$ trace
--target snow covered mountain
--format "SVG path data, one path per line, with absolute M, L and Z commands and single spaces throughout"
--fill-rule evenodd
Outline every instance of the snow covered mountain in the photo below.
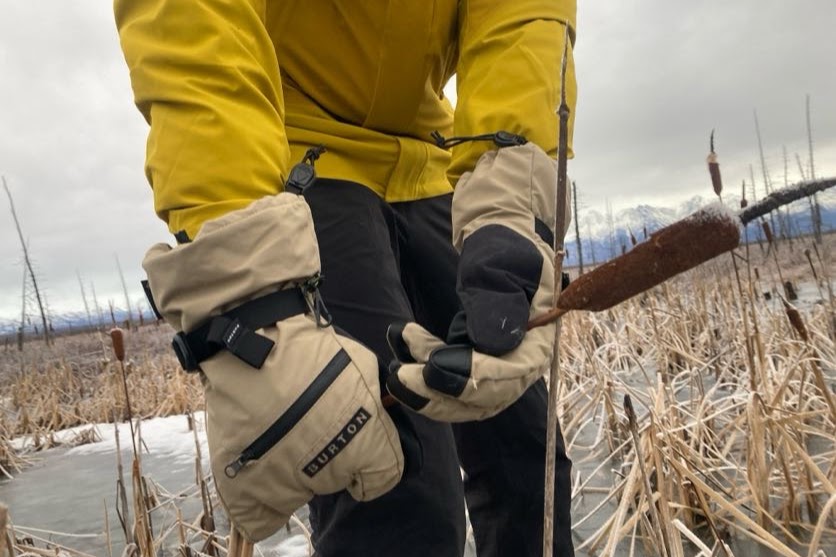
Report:
M 639 242 L 645 239 L 647 235 L 684 217 L 715 201 L 714 198 L 695 196 L 674 207 L 666 207 L 643 204 L 606 214 L 596 210 L 580 211 L 578 224 L 585 264 L 598 263 L 612 258 L 631 248 L 632 244 L 631 234 Z M 780 234 L 781 221 L 792 236 L 810 234 L 812 230 L 810 206 L 808 200 L 801 200 L 782 209 L 782 219 L 775 214 L 775 233 Z M 821 212 L 823 233 L 836 228 L 836 191 L 830 190 L 818 195 Z M 570 267 L 578 265 L 577 247 L 574 222 L 572 223 L 565 242 L 568 254 L 564 264 Z M 724 198 L 725 204 L 737 211 L 740 206 L 740 197 L 731 195 Z M 758 223 L 749 223 L 750 238 L 756 239 L 764 234 Z

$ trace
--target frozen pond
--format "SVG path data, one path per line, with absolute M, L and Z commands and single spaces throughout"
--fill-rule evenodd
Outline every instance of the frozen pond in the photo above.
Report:
M 114 555 L 120 555 L 124 545 L 124 539 L 115 510 L 117 475 L 115 435 L 113 424 L 96 426 L 102 441 L 73 448 L 55 448 L 37 454 L 38 461 L 11 481 L 0 483 L 0 500 L 9 506 L 14 524 L 19 528 L 18 537 L 28 533 L 95 555 L 108 555 L 107 540 L 104 531 L 106 506 Z M 174 504 L 180 508 L 184 519 L 191 521 L 200 514 L 200 505 L 196 485 L 194 433 L 188 430 L 186 416 L 177 416 L 144 421 L 141 427 L 144 446 L 141 459 L 143 474 L 160 487 L 161 499 L 175 495 L 176 502 L 154 511 L 153 516 L 155 533 L 170 528 L 175 522 Z M 292 524 L 289 532 L 283 530 L 257 547 L 261 554 L 274 557 L 299 557 L 309 555 L 307 539 L 298 525 Z M 128 424 L 119 425 L 126 484 L 130 484 L 131 449 L 124 444 L 130 440 Z M 750 544 L 732 546 L 737 557 L 773 557 L 777 554 Z M 573 511 L 576 517 L 585 515 L 596 505 L 601 497 L 585 495 L 574 501 Z M 599 465 L 600 461 L 581 462 L 582 458 L 575 456 L 576 468 L 584 477 Z M 576 533 L 586 538 L 601 525 L 600 520 L 586 522 Z M 464 556 L 476 557 L 470 540 Z M 58 440 L 72 438 L 71 430 L 57 435 Z M 205 437 L 200 433 L 204 461 L 206 453 Z M 174 546 L 177 542 L 176 533 L 167 537 Z M 635 556 L 646 555 L 638 543 Z M 303 509 L 297 514 L 304 521 L 307 512 Z M 217 528 L 224 533 L 227 525 L 219 523 Z M 71 535 L 47 534 L 42 529 Z M 222 522 L 222 513 L 219 509 L 215 519 Z M 619 555 L 629 555 L 626 547 Z M 202 417 L 197 414 L 199 426 Z M 175 555 L 173 548 L 168 555 Z M 579 552 L 578 557 L 588 555 Z
M 66 546 L 96 555 L 108 555 L 107 538 L 104 533 L 106 506 L 114 555 L 120 555 L 124 545 L 124 538 L 115 509 L 118 477 L 114 428 L 112 424 L 96 426 L 102 441 L 73 448 L 55 448 L 36 454 L 37 462 L 10 481 L 0 484 L 0 499 L 8 506 L 19 537 L 28 532 Z M 194 432 L 189 431 L 185 415 L 150 420 L 141 424 L 143 443 L 141 459 L 142 472 L 158 489 L 160 504 L 171 500 L 152 513 L 155 534 L 172 527 L 176 520 L 175 506 L 179 508 L 185 521 L 191 521 L 201 513 L 201 506 L 196 485 L 195 446 Z M 278 557 L 295 557 L 308 555 L 308 543 L 299 526 L 291 526 L 290 532 L 282 531 L 258 546 L 263 554 Z M 130 499 L 131 466 L 130 427 L 124 423 L 119 425 L 125 481 Z M 215 515 L 219 532 L 225 533 L 227 527 L 219 508 Z M 204 472 L 208 468 L 205 435 L 201 432 L 199 436 L 204 457 Z M 58 440 L 71 438 L 74 432 L 88 428 L 82 427 L 57 434 Z M 202 432 L 202 415 L 197 414 L 198 430 Z M 44 533 L 34 528 L 72 535 L 60 535 Z M 177 543 L 177 534 L 168 536 L 173 545 Z M 299 514 L 304 521 L 304 509 Z

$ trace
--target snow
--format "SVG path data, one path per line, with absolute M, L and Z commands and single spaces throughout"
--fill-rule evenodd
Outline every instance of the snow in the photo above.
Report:
M 677 206 L 667 207 L 642 204 L 615 212 L 612 219 L 614 232 L 630 230 L 638 237 L 645 227 L 651 233 L 699 210 L 707 205 L 717 203 L 697 194 L 684 201 Z M 601 241 L 609 238 L 609 226 L 607 218 L 602 212 L 592 209 L 580 211 L 579 227 L 581 236 L 585 241 L 594 240 Z M 802 199 L 781 209 L 785 212 L 803 220 L 809 213 L 809 201 Z M 820 192 L 817 196 L 822 209 L 836 206 L 836 188 Z M 723 196 L 725 204 L 732 210 L 738 210 L 741 198 L 739 194 L 730 193 Z M 567 244 L 575 240 L 574 225 L 572 225 L 566 239 Z
M 193 464 L 195 456 L 195 446 L 194 433 L 188 429 L 186 416 L 180 415 L 146 420 L 134 420 L 134 427 L 138 429 L 143 442 L 142 453 L 149 452 L 169 459 L 174 464 Z M 94 427 L 101 438 L 100 441 L 74 447 L 67 451 L 68 456 L 77 455 L 108 454 L 116 452 L 116 432 L 113 424 L 99 423 L 99 424 L 79 426 L 56 432 L 52 435 L 57 444 L 72 444 L 72 440 L 80 433 Z M 208 457 L 204 424 L 204 412 L 194 413 L 195 422 L 201 447 L 201 453 L 204 458 Z M 127 452 L 131 447 L 131 429 L 127 421 L 117 424 L 121 449 Z M 18 438 L 12 441 L 13 446 L 20 451 L 34 446 L 33 437 L 27 436 Z
M 280 557 L 307 557 L 311 554 L 309 542 L 305 536 L 300 533 L 283 541 L 273 548 L 267 547 L 260 543 L 259 547 L 265 556 Z
M 142 440 L 141 451 L 142 455 L 150 454 L 165 460 L 169 469 L 193 467 L 195 459 L 195 432 L 189 430 L 186 415 L 173 416 L 134 421 L 134 429 L 138 428 Z M 94 427 L 102 440 L 71 448 L 63 454 L 62 459 L 85 455 L 99 455 L 109 460 L 116 451 L 116 429 L 118 429 L 121 452 L 131 452 L 131 433 L 130 426 L 126 421 L 116 425 L 107 423 L 80 426 L 56 432 L 52 436 L 57 444 L 70 444 L 77 435 Z M 256 555 L 263 555 L 269 557 L 307 557 L 312 553 L 307 537 L 301 533 L 296 533 L 287 538 L 281 533 L 256 545 Z M 198 412 L 193 415 L 198 439 L 201 446 L 201 455 L 208 470 L 208 451 L 205 432 L 205 412 Z M 33 448 L 34 441 L 30 436 L 14 439 L 13 445 L 19 449 Z M 17 481 L 25 481 L 25 472 Z M 298 532 L 298 525 L 292 528 Z
M 165 456 L 176 461 L 183 460 L 190 463 L 194 462 L 195 452 L 194 431 L 189 431 L 186 416 L 181 415 L 140 421 L 138 429 L 142 440 L 149 451 L 158 456 Z M 79 446 L 68 451 L 67 455 L 75 455 L 113 453 L 116 449 L 116 438 L 113 424 L 95 424 L 102 440 L 98 442 Z M 201 451 L 204 458 L 208 456 L 208 450 L 206 444 L 205 428 L 203 426 L 204 412 L 194 414 L 196 427 L 201 445 Z M 131 437 L 130 425 L 126 423 L 118 423 L 120 444 L 123 451 L 130 447 Z
M 739 226 L 741 225 L 737 212 L 733 210 L 728 206 L 719 201 L 717 201 L 707 205 L 702 208 L 701 212 L 696 214 L 695 216 L 704 216 L 708 217 L 713 221 L 715 218 L 727 220 L 732 223 Z

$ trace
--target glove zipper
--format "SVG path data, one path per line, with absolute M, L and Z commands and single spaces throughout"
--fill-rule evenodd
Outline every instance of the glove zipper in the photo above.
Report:
M 281 441 L 313 406 L 351 361 L 350 357 L 345 350 L 341 349 L 329 362 L 316 378 L 279 418 L 241 452 L 238 457 L 224 468 L 225 475 L 230 478 L 235 478 L 241 470 L 251 461 L 260 459 L 264 454 Z

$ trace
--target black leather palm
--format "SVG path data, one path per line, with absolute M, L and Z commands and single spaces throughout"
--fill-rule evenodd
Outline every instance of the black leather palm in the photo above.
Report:
M 463 307 L 467 340 L 478 352 L 496 356 L 506 354 L 518 346 L 524 338 L 532 299 L 539 285 L 543 266 L 543 257 L 534 244 L 528 239 L 507 227 L 495 224 L 482 227 L 467 238 L 463 244 L 457 279 L 457 292 Z M 462 342 L 460 317 L 454 321 L 447 342 Z

